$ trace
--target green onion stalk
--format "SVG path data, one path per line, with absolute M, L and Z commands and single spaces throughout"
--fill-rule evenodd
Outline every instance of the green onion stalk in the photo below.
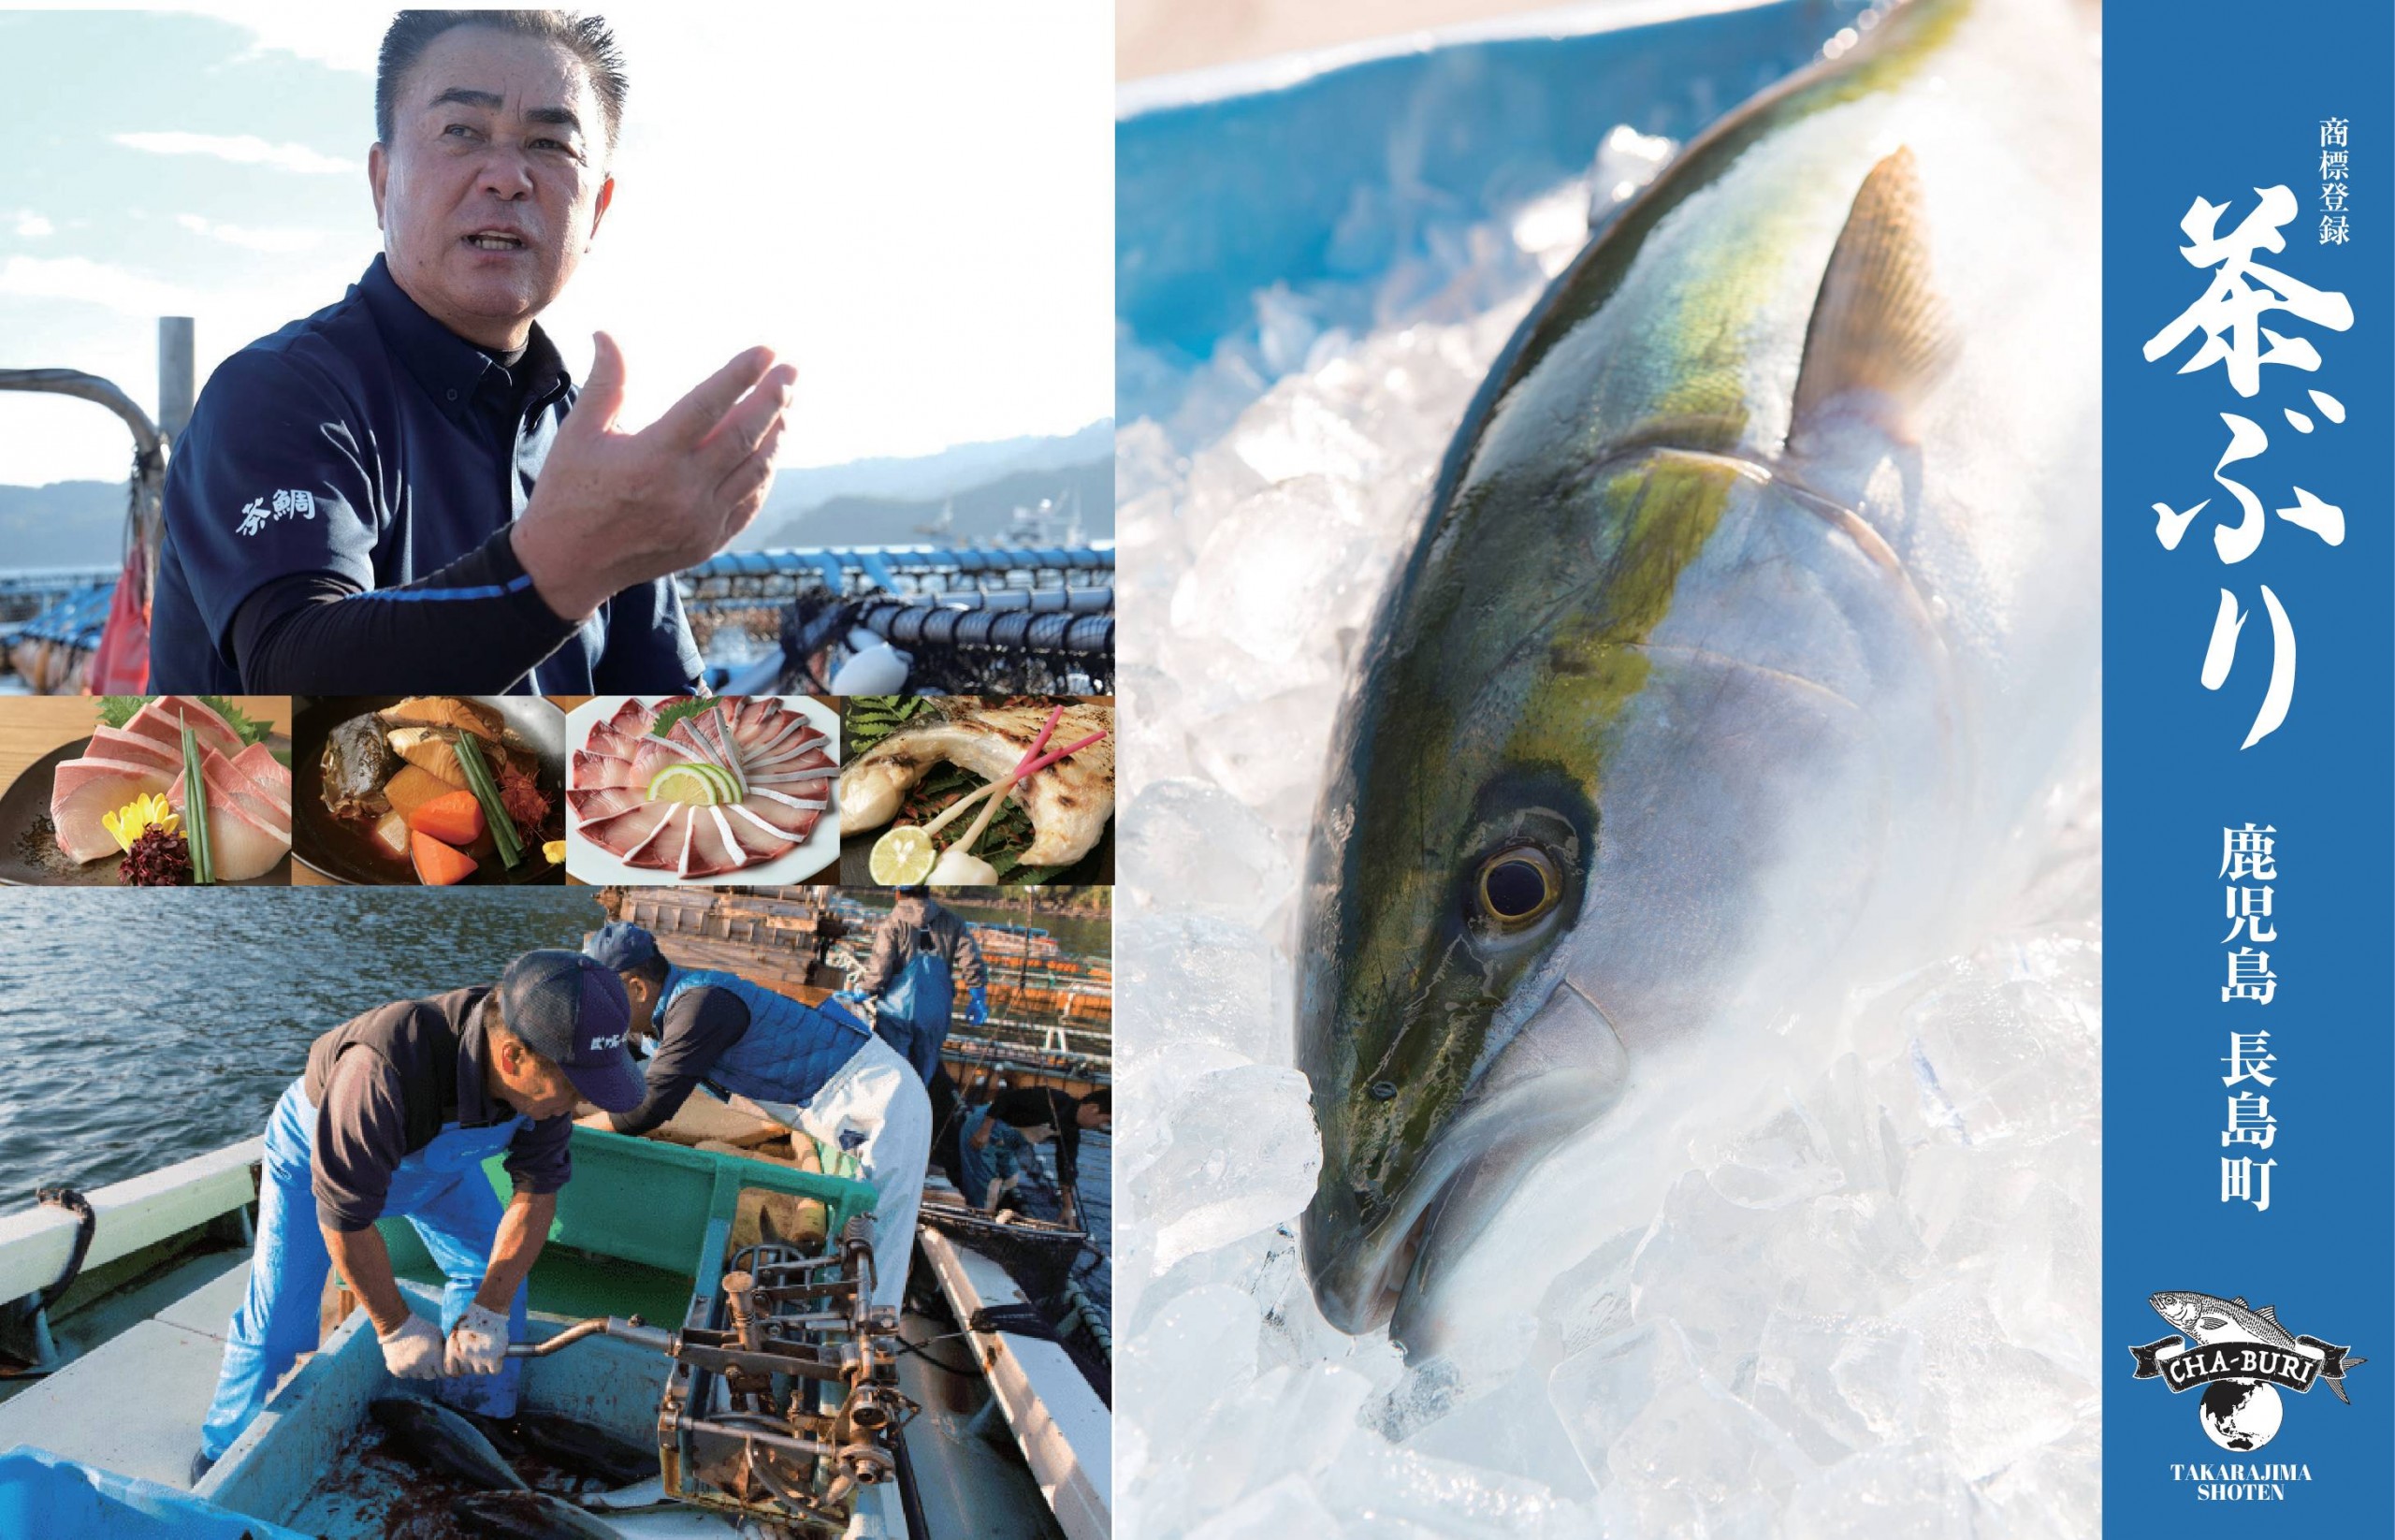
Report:
M 523 848 L 478 743 L 471 733 L 459 733 L 457 744 L 457 758 L 472 791 L 482 806 L 493 834 L 495 843 L 503 864 L 511 869 L 521 863 Z
M 207 796 L 202 760 L 194 731 L 187 721 L 181 721 L 181 744 L 183 761 L 186 835 L 195 885 L 210 885 L 215 881 L 210 835 Z

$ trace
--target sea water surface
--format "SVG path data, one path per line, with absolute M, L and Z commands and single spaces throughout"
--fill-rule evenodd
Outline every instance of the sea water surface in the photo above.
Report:
M 603 922 L 595 889 L 414 891 L 384 889 L 0 889 L 0 1213 L 29 1205 L 38 1185 L 65 1183 L 89 1191 L 261 1133 L 275 1099 L 301 1069 L 312 1039 L 376 1005 L 493 981 L 517 953 L 539 947 L 580 947 L 582 936 Z

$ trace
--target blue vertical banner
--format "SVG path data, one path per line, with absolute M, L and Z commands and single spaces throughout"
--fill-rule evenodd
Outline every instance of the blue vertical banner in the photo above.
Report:
M 2144 0 L 2107 7 L 2104 174 L 2106 835 L 2105 1516 L 2111 1533 L 2235 1535 L 2395 1534 L 2395 563 L 2390 323 L 2395 312 L 2395 32 L 2386 0 L 2272 7 L 2242 0 Z

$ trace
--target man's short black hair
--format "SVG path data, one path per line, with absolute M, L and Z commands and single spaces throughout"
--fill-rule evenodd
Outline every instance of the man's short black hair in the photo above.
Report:
M 1079 1097 L 1079 1105 L 1087 1107 L 1094 1106 L 1104 1115 L 1110 1117 L 1111 1104 L 1111 1087 L 1100 1086 Z
M 398 94 L 407 75 L 436 36 L 459 26 L 480 26 L 561 45 L 583 62 L 602 108 L 605 140 L 610 151 L 615 149 L 628 84 L 621 55 L 612 32 L 602 18 L 556 10 L 402 10 L 396 15 L 382 42 L 378 65 L 375 101 L 377 138 L 386 146 L 391 142 Z
M 655 986 L 661 986 L 671 969 L 671 966 L 661 952 L 654 952 L 639 965 L 622 971 L 626 977 L 642 980 Z

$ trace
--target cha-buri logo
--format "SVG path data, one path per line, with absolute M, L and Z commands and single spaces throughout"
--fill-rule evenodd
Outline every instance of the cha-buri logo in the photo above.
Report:
M 2207 1435 L 2222 1448 L 2240 1452 L 2260 1449 L 2279 1432 L 2284 1412 L 2277 1388 L 2307 1393 L 2323 1380 L 2342 1402 L 2351 1403 L 2342 1382 L 2347 1371 L 2368 1360 L 2348 1355 L 2349 1349 L 2309 1336 L 2291 1336 L 2279 1323 L 2271 1305 L 2253 1310 L 2243 1298 L 2225 1299 L 2199 1293 L 2165 1290 L 2149 1296 L 2149 1303 L 2180 1332 L 2130 1349 L 2136 1359 L 2135 1379 L 2161 1378 L 2174 1394 L 2201 1387 L 2198 1415 Z

